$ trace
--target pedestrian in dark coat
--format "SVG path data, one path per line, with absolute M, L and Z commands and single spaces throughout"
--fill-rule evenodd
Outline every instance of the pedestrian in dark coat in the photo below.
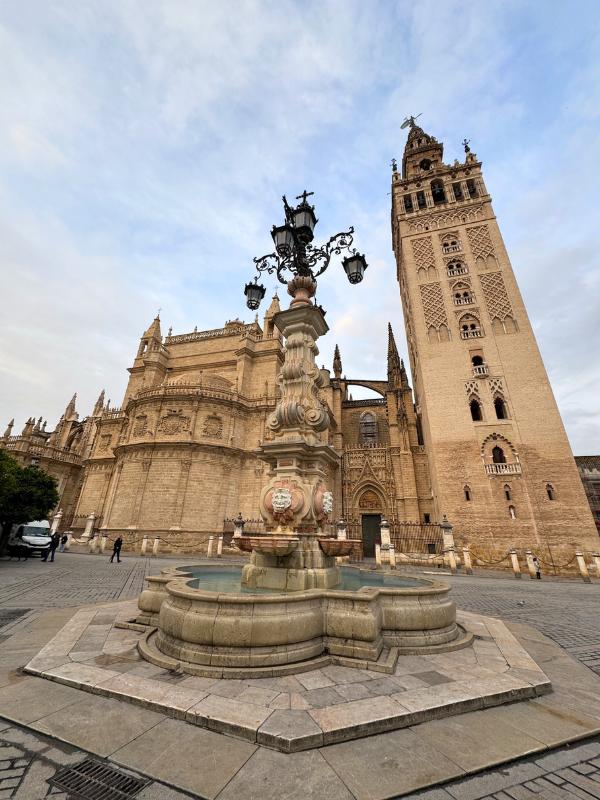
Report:
M 117 559 L 117 563 L 121 563 L 120 558 L 120 554 L 123 541 L 120 535 L 115 541 L 113 545 L 113 552 L 111 556 L 110 561 L 112 564 L 115 557 L 115 555 Z
M 48 559 L 48 555 L 50 555 L 50 561 L 54 563 L 55 553 L 60 543 L 60 535 L 56 532 L 52 535 L 49 548 L 46 551 L 42 559 L 46 563 Z

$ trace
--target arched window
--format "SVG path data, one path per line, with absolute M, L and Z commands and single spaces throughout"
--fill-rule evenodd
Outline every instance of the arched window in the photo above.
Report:
M 470 502 L 472 498 L 472 496 L 470 488 L 468 485 L 465 485 L 464 490 L 464 500 Z
M 511 492 L 511 488 L 509 484 L 505 484 L 504 487 L 505 500 L 509 501 L 512 499 Z
M 458 239 L 455 235 L 449 235 L 444 238 L 442 244 L 442 248 L 444 253 L 448 253 L 459 252 L 461 249 L 460 241 Z
M 479 320 L 475 316 L 468 314 L 462 317 L 460 321 L 460 334 L 462 339 L 473 338 L 478 338 L 482 336 Z
M 457 275 L 466 274 L 468 271 L 464 264 L 459 261 L 452 261 L 447 264 L 447 274 L 452 277 Z
M 471 360 L 474 367 L 477 366 L 483 366 L 484 362 L 483 357 L 480 355 L 474 355 Z
M 481 406 L 477 399 L 473 398 L 470 402 L 469 405 L 472 418 L 473 421 L 483 421 Z
M 512 505 L 510 505 L 508 509 L 510 518 L 512 519 L 516 519 L 516 510 L 514 506 Z
M 377 420 L 376 416 L 370 412 L 364 412 L 360 419 L 360 435 L 361 443 L 366 444 L 376 444 L 378 439 Z
M 507 419 L 508 417 L 506 405 L 502 397 L 498 396 L 494 399 L 494 406 L 496 414 L 497 419 Z
M 505 455 L 503 450 L 500 446 L 495 446 L 492 450 L 492 457 L 493 463 L 499 464 L 502 463 L 502 464 L 507 463 Z
M 437 179 L 431 182 L 431 191 L 432 197 L 434 204 L 446 203 L 446 200 L 443 181 Z
M 556 498 L 556 494 L 554 488 L 550 483 L 546 484 L 546 492 L 549 500 L 554 501 Z

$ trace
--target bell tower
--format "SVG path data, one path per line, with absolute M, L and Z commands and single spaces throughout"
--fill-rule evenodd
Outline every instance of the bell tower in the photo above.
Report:
M 444 513 L 453 522 L 458 541 L 473 543 L 476 548 L 537 547 L 541 556 L 551 559 L 562 546 L 598 548 L 598 538 L 561 419 L 483 178 L 480 162 L 464 140 L 464 161 L 443 162 L 443 145 L 408 118 L 410 128 L 402 160 L 402 172 L 392 163 L 392 233 L 418 417 L 428 456 L 435 515 L 440 521 Z

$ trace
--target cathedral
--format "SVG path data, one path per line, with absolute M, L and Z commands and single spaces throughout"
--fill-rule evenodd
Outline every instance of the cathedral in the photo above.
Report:
M 411 121 L 400 171 L 393 161 L 391 196 L 391 229 L 413 387 L 393 338 L 401 313 L 389 326 L 384 380 L 345 376 L 338 347 L 331 370 L 322 368 L 320 398 L 332 420 L 321 436 L 338 453 L 339 463 L 331 465 L 328 481 L 334 492 L 334 519 L 345 518 L 353 536 L 362 539 L 364 556 L 372 555 L 382 519 L 422 531 L 446 518 L 452 522 L 456 541 L 504 551 L 508 548 L 598 549 L 598 535 L 551 388 L 483 180 L 480 163 L 465 141 L 465 161 L 444 164 L 443 145 Z M 277 402 L 278 381 L 285 345 L 275 323 L 280 301 L 275 295 L 261 323 L 232 320 L 219 329 L 163 336 L 158 316 L 141 336 L 121 407 L 109 407 L 102 393 L 91 415 L 80 422 L 72 399 L 54 432 L 30 418 L 20 436 L 13 436 L 11 422 L 0 442 L 24 464 L 37 463 L 58 478 L 63 527 L 79 532 L 93 513 L 95 530 L 132 541 L 144 535 L 161 537 L 165 550 L 205 550 L 208 534 L 221 532 L 227 519 L 257 517 L 261 489 L 268 480 L 269 466 L 256 455 L 260 445 L 271 437 L 266 421 Z M 352 400 L 352 386 L 366 387 L 379 396 L 372 399 Z

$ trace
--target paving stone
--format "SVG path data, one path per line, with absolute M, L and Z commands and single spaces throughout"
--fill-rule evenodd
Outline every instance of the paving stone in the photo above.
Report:
M 335 687 L 324 687 L 303 692 L 301 695 L 311 708 L 321 708 L 334 705 L 345 702 L 345 698 L 336 691 Z
M 537 758 L 536 757 L 535 763 L 546 772 L 554 772 L 577 763 L 597 757 L 600 753 L 600 742 L 594 741 L 586 743 L 575 745 L 571 747 L 562 749 Z
M 282 750 L 286 752 L 293 752 L 321 746 L 323 742 L 323 733 L 321 729 L 308 713 L 302 710 L 287 710 L 283 711 L 275 710 L 258 730 L 257 743 Z
M 371 695 L 389 695 L 398 693 L 398 683 L 390 677 L 381 677 L 370 681 L 365 684 L 361 684 L 368 690 Z M 339 691 L 339 687 L 336 687 L 336 691 Z
M 250 800 L 254 798 L 262 800 L 309 800 L 355 800 L 353 796 L 336 772 L 323 758 L 318 751 L 286 754 L 260 747 L 218 796 L 218 800 Z
M 34 724 L 35 729 L 63 740 L 101 756 L 107 756 L 125 744 L 156 725 L 164 719 L 164 715 L 130 704 L 126 704 L 117 700 L 95 696 L 88 697 L 66 708 L 44 717 Z
M 241 737 L 253 742 L 256 740 L 256 732 L 270 715 L 275 712 L 271 709 L 256 705 L 242 702 L 237 698 L 225 698 L 214 695 L 209 695 L 199 703 L 190 708 L 185 716 L 188 721 L 202 724 L 212 730 Z
M 409 725 L 409 716 L 404 708 L 386 696 L 348 702 L 333 706 L 317 709 L 312 709 L 308 712 L 323 731 L 325 745 L 345 740 L 351 737 L 368 735 L 398 727 L 400 718 L 406 717 Z
M 335 691 L 343 698 L 348 701 L 364 699 L 372 696 L 372 695 L 368 688 L 371 682 L 368 682 L 364 684 L 358 683 L 338 685 L 335 687 Z M 396 692 L 398 687 L 396 686 Z
M 248 686 L 240 694 L 236 696 L 239 701 L 251 703 L 259 705 L 268 706 L 280 693 L 274 690 L 252 686 Z
M 299 682 L 306 690 L 310 690 L 333 686 L 335 681 L 326 676 L 322 670 L 316 670 L 304 673 L 295 676 Z
M 205 798 L 214 798 L 239 770 L 256 750 L 256 745 L 209 731 L 177 720 L 167 719 L 121 748 L 112 755 L 111 760 L 130 768 L 149 774 L 153 777 Z
M 543 775 L 544 771 L 534 762 L 525 762 L 507 766 L 499 770 L 495 770 L 464 779 L 459 784 L 451 784 L 446 787 L 448 792 L 458 800 L 478 800 L 492 793 L 524 782 Z
M 23 723 L 29 723 L 33 721 L 80 700 L 80 694 L 73 688 L 39 678 L 30 678 L 16 685 L 0 689 L 0 716 Z
M 450 682 L 451 678 L 444 674 L 436 671 L 427 671 L 414 674 L 417 678 L 427 685 L 434 686 Z
M 344 781 L 352 793 L 361 800 L 382 800 L 398 794 L 404 794 L 434 783 L 452 779 L 464 773 L 462 769 L 449 759 L 421 740 L 411 730 L 403 730 L 325 747 L 319 750 L 338 775 L 343 776 Z

